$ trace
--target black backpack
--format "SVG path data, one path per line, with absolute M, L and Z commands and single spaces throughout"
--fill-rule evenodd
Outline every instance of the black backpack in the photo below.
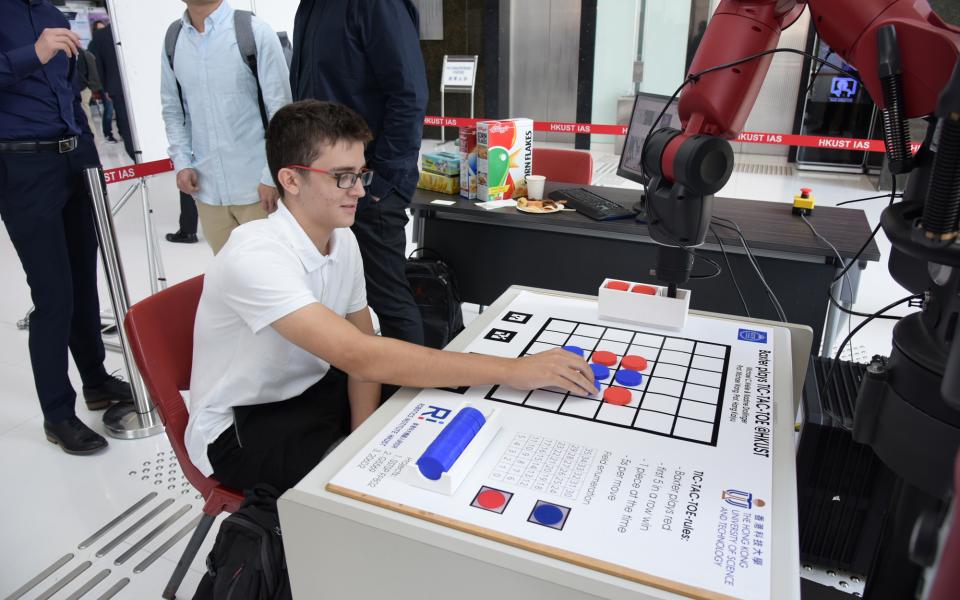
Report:
M 223 521 L 212 549 L 206 560 L 207 573 L 203 577 L 192 600 L 288 600 L 292 599 L 276 503 L 278 494 L 276 489 L 266 484 L 260 484 L 247 492 L 244 500 L 239 509 Z
M 460 297 L 454 273 L 435 251 L 420 247 L 412 252 L 406 262 L 406 276 L 422 317 L 424 329 L 424 342 L 427 347 L 443 348 L 464 328 Z M 414 258 L 419 252 L 422 257 Z M 425 257 L 429 253 L 433 258 Z

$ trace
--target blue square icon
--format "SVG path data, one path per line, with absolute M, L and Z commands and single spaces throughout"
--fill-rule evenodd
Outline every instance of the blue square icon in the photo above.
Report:
M 562 530 L 570 513 L 570 508 L 558 505 L 542 500 L 538 500 L 535 505 L 528 518 L 528 522 L 555 529 Z

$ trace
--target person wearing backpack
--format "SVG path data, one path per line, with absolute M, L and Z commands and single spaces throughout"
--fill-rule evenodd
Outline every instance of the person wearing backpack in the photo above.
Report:
M 161 64 L 161 88 L 162 112 L 169 144 L 168 152 L 174 164 L 178 189 L 195 199 L 205 238 L 215 254 L 223 247 L 231 233 L 239 224 L 264 217 L 275 208 L 278 194 L 267 168 L 263 138 L 268 118 L 291 100 L 288 69 L 278 37 L 267 24 L 247 11 L 235 11 L 225 0 L 184 0 L 187 6 L 183 17 L 171 24 L 166 34 Z
M 88 50 L 80 48 L 78 58 L 77 56 L 78 85 L 80 89 L 81 102 L 81 106 L 92 129 L 93 121 L 90 106 L 90 102 L 94 93 L 98 93 L 102 91 L 102 85 L 100 80 L 95 56 Z
M 282 196 L 276 211 L 267 218 L 239 226 L 207 269 L 196 316 L 186 444 L 191 461 L 202 472 L 235 489 L 247 489 L 266 482 L 282 494 L 310 471 L 335 442 L 358 426 L 379 406 L 381 383 L 419 387 L 454 387 L 468 385 L 500 384 L 527 390 L 553 385 L 578 395 L 597 394 L 591 369 L 580 356 L 558 349 L 517 359 L 442 351 L 374 334 L 366 293 L 363 262 L 357 240 L 350 227 L 374 174 L 365 167 L 364 146 L 373 138 L 364 120 L 353 109 L 334 103 L 306 99 L 281 108 L 270 122 L 266 139 L 268 164 Z
M 133 143 L 129 114 L 126 104 L 116 45 L 112 32 L 112 24 L 104 23 L 102 27 L 97 25 L 92 33 L 92 38 L 88 48 L 95 56 L 101 83 L 103 87 L 104 105 L 103 132 L 107 140 L 111 142 L 117 142 L 112 133 L 113 112 L 116 118 L 117 129 L 122 139 L 125 150 L 131 160 L 136 160 L 136 150 Z

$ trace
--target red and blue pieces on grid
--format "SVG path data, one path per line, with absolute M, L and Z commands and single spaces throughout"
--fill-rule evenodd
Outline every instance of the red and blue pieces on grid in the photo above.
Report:
M 633 387 L 641 384 L 643 377 L 641 372 L 647 368 L 648 363 L 644 357 L 636 355 L 625 355 L 620 362 L 620 369 L 614 374 L 614 381 L 623 386 Z M 601 384 L 610 377 L 610 368 L 617 363 L 617 357 L 613 352 L 599 350 L 592 353 L 590 360 L 590 366 L 594 375 L 594 386 L 599 389 Z M 603 400 L 608 403 L 623 406 L 628 405 L 632 399 L 632 392 L 624 387 L 611 387 L 606 388 L 603 393 Z M 577 346 L 567 345 L 563 349 L 584 358 L 585 350 Z

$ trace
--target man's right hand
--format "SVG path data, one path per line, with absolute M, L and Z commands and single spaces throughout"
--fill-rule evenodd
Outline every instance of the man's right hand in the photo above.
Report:
M 555 349 L 540 353 L 515 359 L 515 368 L 511 369 L 509 386 L 521 390 L 529 390 L 544 387 L 558 387 L 576 395 L 596 395 L 598 391 L 594 384 L 593 372 L 587 363 L 580 357 L 566 350 Z
M 192 168 L 187 168 L 178 172 L 176 176 L 176 183 L 179 190 L 187 194 L 192 194 L 199 191 L 198 182 L 198 174 L 196 170 Z
M 35 51 L 41 64 L 47 64 L 58 52 L 63 51 L 70 57 L 77 56 L 81 45 L 80 37 L 69 29 L 63 28 L 46 28 L 41 33 L 35 44 Z

